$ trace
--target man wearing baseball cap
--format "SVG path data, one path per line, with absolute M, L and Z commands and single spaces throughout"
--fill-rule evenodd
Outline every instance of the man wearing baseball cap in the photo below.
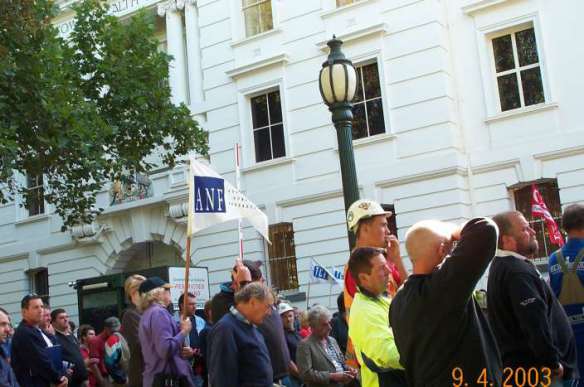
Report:
M 349 208 L 347 212 L 347 223 L 349 230 L 355 234 L 356 238 L 354 249 L 362 247 L 372 247 L 385 249 L 386 253 L 386 259 L 390 274 L 388 285 L 388 295 L 393 296 L 399 287 L 408 276 L 400 254 L 399 242 L 396 236 L 390 234 L 388 226 L 388 219 L 392 214 L 392 212 L 384 210 L 379 203 L 366 199 L 355 201 Z M 347 263 L 344 270 L 344 299 L 347 321 L 349 321 L 350 310 L 357 288 L 356 282 L 349 271 Z M 347 364 L 353 367 L 358 367 L 352 344 L 349 339 L 347 346 Z
M 298 345 L 302 339 L 295 329 L 294 324 L 295 317 L 293 308 L 287 303 L 281 302 L 278 306 L 278 312 L 281 318 L 288 351 L 290 355 L 289 371 L 290 373 L 289 381 L 291 386 L 299 386 L 302 384 L 296 362 L 296 351 Z

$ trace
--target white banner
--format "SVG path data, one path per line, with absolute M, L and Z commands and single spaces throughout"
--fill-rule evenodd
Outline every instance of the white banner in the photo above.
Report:
M 251 224 L 265 239 L 269 241 L 267 216 L 243 194 L 208 166 L 190 157 L 189 189 L 188 232 L 189 237 L 203 229 L 231 220 L 244 219 L 248 220 Z
M 203 309 L 205 302 L 210 299 L 210 293 L 207 268 L 191 267 L 189 273 L 189 292 L 196 296 L 196 301 L 197 309 Z M 185 281 L 185 267 L 169 267 L 169 283 L 176 286 L 170 289 L 172 302 L 176 310 L 178 310 L 178 298 L 184 293 Z

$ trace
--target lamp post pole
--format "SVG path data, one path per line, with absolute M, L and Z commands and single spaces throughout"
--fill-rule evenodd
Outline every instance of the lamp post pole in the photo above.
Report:
M 331 101 L 330 95 L 327 98 L 327 93 L 323 91 L 323 78 L 321 73 L 320 81 L 321 93 L 332 114 L 332 120 L 337 133 L 342 182 L 345 210 L 345 217 L 351 204 L 359 199 L 359 192 L 352 141 L 352 122 L 353 118 L 351 101 L 354 96 L 356 79 L 353 75 L 351 86 L 351 77 L 347 75 L 347 69 L 345 69 L 345 76 L 340 78 L 346 84 L 340 89 L 345 89 L 344 99 L 340 101 Z M 330 53 L 325 63 L 323 63 L 323 69 L 329 66 L 329 78 L 331 83 L 330 88 L 335 100 L 339 97 L 334 94 L 339 90 L 338 85 L 334 85 L 333 65 L 339 63 L 350 67 L 354 75 L 354 70 L 350 61 L 346 59 L 340 48 L 342 41 L 334 37 L 327 44 L 330 48 Z M 355 236 L 352 232 L 348 230 L 348 237 L 350 250 L 352 250 L 355 244 Z M 346 91 L 352 89 L 352 93 Z

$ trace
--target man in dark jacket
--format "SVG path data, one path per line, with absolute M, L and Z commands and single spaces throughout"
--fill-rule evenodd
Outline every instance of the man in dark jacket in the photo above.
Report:
M 13 338 L 11 359 L 13 368 L 20 385 L 28 387 L 49 387 L 52 383 L 58 387 L 64 387 L 68 385 L 68 380 L 61 369 L 57 369 L 56 364 L 52 361 L 51 354 L 55 354 L 54 346 L 51 340 L 38 328 L 43 318 L 43 301 L 38 295 L 26 295 L 21 302 L 21 308 L 23 319 L 17 328 Z
M 255 326 L 262 324 L 265 318 L 271 314 L 273 301 L 270 290 L 260 283 L 254 283 L 246 286 L 235 295 L 235 304 L 226 315 L 214 325 L 208 336 L 208 359 L 209 381 L 213 387 L 229 387 L 240 386 L 273 387 L 273 376 L 269 353 L 264 338 Z
M 7 387 L 19 387 L 16 377 L 8 361 L 8 354 L 5 353 L 2 345 L 0 345 L 0 386 Z M 0 344 L 3 344 L 7 338 L 11 328 L 10 325 L 10 321 L 8 313 L 4 309 L 0 308 Z
M 405 368 L 408 385 L 414 387 L 440 387 L 452 385 L 454 372 L 464 374 L 464 380 L 470 386 L 485 380 L 489 386 L 502 386 L 502 374 L 500 358 L 495 340 L 486 319 L 472 295 L 476 285 L 494 256 L 497 244 L 497 227 L 490 219 L 477 218 L 469 221 L 462 229 L 443 222 L 427 221 L 417 223 L 406 233 L 406 247 L 413 264 L 413 273 L 393 299 L 390 309 L 390 324 L 393 328 L 394 336 L 400 356 L 400 362 Z M 457 246 L 452 250 L 455 241 Z
M 72 373 L 69 377 L 69 387 L 80 387 L 88 377 L 88 373 L 80 350 L 79 343 L 75 336 L 71 333 L 69 323 L 69 317 L 67 313 L 64 309 L 59 308 L 52 311 L 51 314 L 51 323 L 55 331 L 56 340 L 62 346 L 63 361 L 68 362 Z
M 493 218 L 499 228 L 499 248 L 489 270 L 487 301 L 490 322 L 501 350 L 503 365 L 510 368 L 527 370 L 533 367 L 540 370 L 544 378 L 543 382 L 549 385 L 550 379 L 561 381 L 576 379 L 578 375 L 577 369 L 575 339 L 568 319 L 562 307 L 548 285 L 540 275 L 535 266 L 527 257 L 536 255 L 538 248 L 535 232 L 520 212 L 513 211 L 499 214 Z

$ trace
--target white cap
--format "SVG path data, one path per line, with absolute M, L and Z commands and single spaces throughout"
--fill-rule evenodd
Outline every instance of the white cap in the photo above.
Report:
M 347 222 L 349 229 L 355 234 L 360 220 L 370 218 L 374 216 L 380 215 L 384 215 L 388 217 L 392 215 L 392 212 L 386 211 L 382 208 L 380 204 L 371 200 L 366 199 L 355 201 L 350 207 L 347 213 Z
M 288 304 L 283 302 L 278 305 L 278 312 L 280 315 L 289 311 L 295 310 Z

